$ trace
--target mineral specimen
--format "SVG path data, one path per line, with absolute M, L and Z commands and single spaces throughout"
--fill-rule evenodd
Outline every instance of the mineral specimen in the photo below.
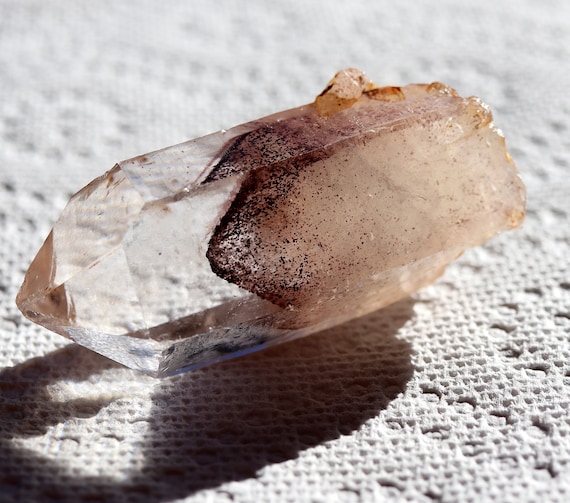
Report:
M 525 189 L 487 106 L 476 98 L 463 98 L 444 84 L 377 87 L 360 72 L 352 69 L 339 72 L 314 103 L 119 163 L 72 197 L 29 269 L 16 301 L 26 317 L 126 366 L 157 375 L 169 375 L 315 332 L 383 307 L 434 281 L 449 263 L 468 247 L 481 244 L 500 231 L 517 227 L 524 217 Z

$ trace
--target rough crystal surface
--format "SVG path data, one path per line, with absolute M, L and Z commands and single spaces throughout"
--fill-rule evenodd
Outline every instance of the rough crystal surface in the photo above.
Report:
M 476 98 L 463 98 L 444 84 L 377 87 L 355 69 L 339 72 L 314 103 L 124 161 L 73 196 L 30 267 L 16 301 L 21 311 L 32 320 L 124 365 L 158 375 L 169 375 L 315 332 L 387 305 L 433 281 L 464 249 L 484 242 L 499 232 L 517 227 L 524 217 L 525 189 L 489 109 Z

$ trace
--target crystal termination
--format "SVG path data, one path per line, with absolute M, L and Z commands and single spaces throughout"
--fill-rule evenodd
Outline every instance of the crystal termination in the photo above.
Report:
M 355 68 L 339 72 L 313 103 L 122 162 L 73 196 L 29 268 L 16 301 L 22 313 L 33 321 L 129 367 L 159 376 L 174 374 L 316 332 L 390 304 L 437 279 L 449 263 L 469 247 L 481 244 L 499 232 L 519 226 L 525 215 L 525 189 L 488 107 L 475 97 L 463 98 L 442 83 L 379 88 Z

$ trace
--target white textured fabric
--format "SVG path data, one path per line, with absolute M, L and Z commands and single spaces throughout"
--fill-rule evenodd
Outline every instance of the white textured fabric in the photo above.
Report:
M 570 500 L 570 63 L 570 3 L 562 1 L 396 2 L 291 1 L 285 2 L 70 1 L 0 0 L 0 501 L 147 501 L 236 502 L 433 501 L 565 502 Z M 122 368 L 22 319 L 13 301 L 27 267 L 70 194 L 120 160 L 312 100 L 338 68 L 359 67 L 381 85 L 441 80 L 466 95 L 478 95 L 490 104 L 529 190 L 528 214 L 524 227 L 463 255 L 435 285 L 387 309 L 321 334 L 169 380 L 157 381 Z

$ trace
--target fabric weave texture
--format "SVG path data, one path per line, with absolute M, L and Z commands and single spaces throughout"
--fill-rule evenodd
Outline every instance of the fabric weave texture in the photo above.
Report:
M 0 0 L 0 502 L 32 501 L 341 502 L 373 501 L 464 502 L 565 502 L 570 500 L 570 3 L 561 1 L 399 2 L 288 1 L 276 2 L 139 1 L 59 2 Z M 477 95 L 490 105 L 528 189 L 528 212 L 524 226 L 465 253 L 437 283 L 390 307 L 331 330 L 252 355 L 162 381 L 136 374 L 23 319 L 13 302 L 28 265 L 71 194 L 118 161 L 311 101 L 337 70 L 357 66 L 379 85 L 442 81 L 466 95 Z

